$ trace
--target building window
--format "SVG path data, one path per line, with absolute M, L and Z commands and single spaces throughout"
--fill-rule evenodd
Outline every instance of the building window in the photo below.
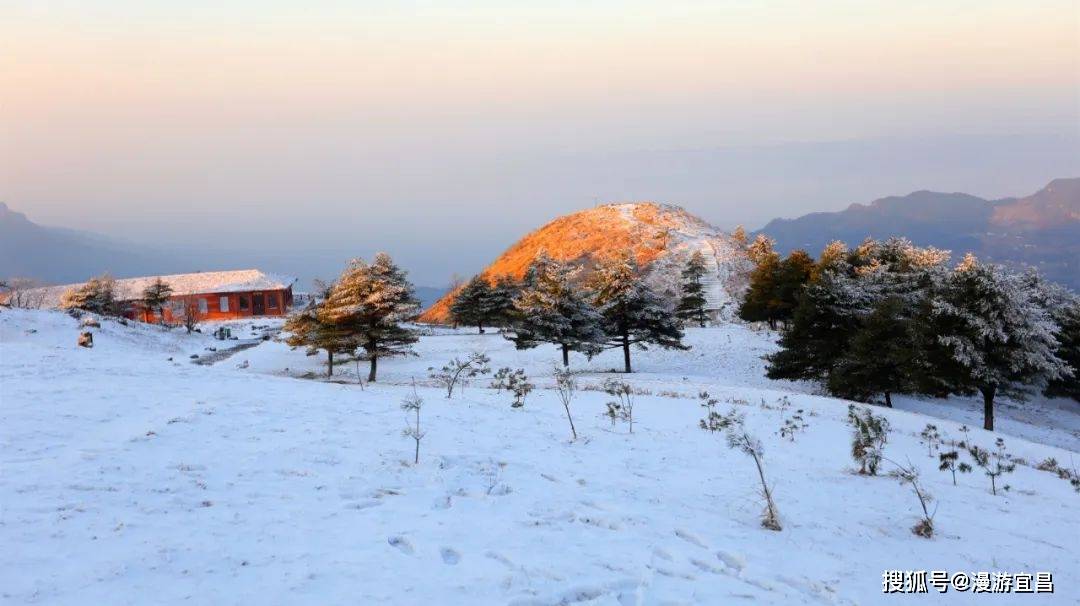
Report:
M 229 312 L 229 298 L 226 296 L 221 296 L 219 299 L 219 312 Z
M 277 309 L 278 297 L 276 293 L 267 294 L 267 305 L 269 309 Z
M 239 295 L 238 299 L 239 303 L 239 309 L 243 311 L 248 310 L 249 306 L 248 297 L 245 295 Z
M 198 310 L 200 314 L 208 314 L 208 302 L 206 298 L 200 297 L 198 300 Z

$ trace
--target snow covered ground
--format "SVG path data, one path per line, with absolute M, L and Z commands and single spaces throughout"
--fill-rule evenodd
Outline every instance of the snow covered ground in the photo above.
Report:
M 429 603 L 434 604 L 880 603 L 883 570 L 1054 572 L 1054 595 L 985 597 L 970 593 L 913 597 L 921 603 L 1078 603 L 1080 519 L 1074 513 L 1080 496 L 1058 477 L 1022 464 L 1006 480 L 1012 490 L 994 497 L 982 473 L 963 475 L 955 488 L 916 436 L 929 421 L 951 438 L 959 438 L 958 424 L 922 413 L 968 422 L 974 441 L 987 448 L 1002 434 L 1011 453 L 1033 464 L 1048 457 L 1080 466 L 1075 408 L 1057 401 L 1002 407 L 999 435 L 980 431 L 974 401 L 900 399 L 903 410 L 885 411 L 893 426 L 885 456 L 918 466 L 936 499 L 938 536 L 928 541 L 911 534 L 919 506 L 910 489 L 887 477 L 862 477 L 852 473 L 845 402 L 809 394 L 810 386 L 763 379 L 761 356 L 773 349 L 771 337 L 732 325 L 689 332 L 690 352 L 637 352 L 631 383 L 652 395 L 639 395 L 633 436 L 600 416 L 608 395 L 584 389 L 572 405 L 581 439 L 571 443 L 564 411 L 550 389 L 537 389 L 521 409 L 510 409 L 508 396 L 475 383 L 453 399 L 425 383 L 427 369 L 474 350 L 486 350 L 494 366 L 524 367 L 541 388 L 550 387 L 554 348 L 517 352 L 502 337 L 438 330 L 418 343 L 419 357 L 381 362 L 379 384 L 360 389 L 352 366 L 339 367 L 339 382 L 295 378 L 323 370 L 322 359 L 267 341 L 208 367 L 192 364 L 189 356 L 223 344 L 205 335 L 104 322 L 90 351 L 74 346 L 79 323 L 56 312 L 2 310 L 0 325 L 0 602 L 55 604 Z M 762 530 L 753 462 L 698 428 L 700 388 L 746 413 L 747 426 L 765 445 L 765 471 L 774 488 L 784 531 Z M 424 401 L 421 463 L 414 467 L 400 404 L 415 378 Z M 620 361 L 614 352 L 590 361 L 572 358 L 583 386 L 597 386 Z M 783 418 L 801 407 L 809 427 L 791 442 L 776 435 Z M 786 412 L 776 407 L 785 395 L 792 404 Z

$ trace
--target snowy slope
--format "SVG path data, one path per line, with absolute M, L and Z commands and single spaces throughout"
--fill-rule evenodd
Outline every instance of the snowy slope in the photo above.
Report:
M 954 488 L 915 437 L 929 419 L 902 410 L 886 412 L 894 425 L 886 455 L 919 466 L 938 503 L 938 537 L 927 541 L 910 534 L 918 504 L 908 489 L 887 478 L 852 474 L 844 402 L 798 393 L 800 385 L 769 383 L 755 374 L 770 341 L 736 326 L 692 332 L 696 350 L 641 356 L 634 381 L 654 394 L 639 396 L 634 435 L 600 418 L 606 394 L 583 390 L 573 408 L 582 439 L 571 443 L 563 410 L 550 390 L 535 391 L 521 410 L 510 409 L 507 396 L 474 384 L 453 401 L 423 384 L 425 437 L 419 466 L 413 466 L 399 403 L 428 367 L 479 346 L 490 351 L 495 365 L 526 366 L 539 376 L 555 357 L 555 351 L 514 352 L 500 337 L 439 332 L 420 341 L 421 357 L 379 365 L 387 384 L 360 386 L 277 376 L 314 370 L 317 360 L 268 342 L 208 368 L 179 357 L 205 348 L 207 337 L 104 323 L 93 350 L 75 348 L 76 321 L 53 312 L 4 311 L 0 313 L 0 504 L 0 601 L 16 604 L 254 603 L 623 604 L 688 603 L 863 604 L 880 602 L 882 570 L 1054 571 L 1057 593 L 1037 597 L 1040 604 L 1076 603 L 1080 559 L 1073 537 L 1080 536 L 1075 494 L 1065 481 L 1022 464 L 1007 480 L 1012 491 L 992 497 L 986 477 L 969 474 Z M 777 534 L 760 528 L 752 462 L 695 427 L 702 410 L 693 399 L 672 397 L 706 386 L 746 413 L 748 428 L 765 442 L 766 463 L 785 527 Z M 807 413 L 809 428 L 792 443 L 775 436 L 783 413 L 775 408 L 782 395 Z M 1051 456 L 1065 463 L 1080 456 L 1068 450 L 1008 437 L 1009 451 L 1032 462 Z M 922 603 L 984 603 L 985 596 L 951 593 Z M 598 371 L 617 365 L 603 358 L 572 363 Z M 989 447 L 994 435 L 973 429 L 974 441 Z M 1031 596 L 993 596 L 995 601 L 1026 603 Z M 957 425 L 944 420 L 938 427 L 957 438 Z M 596 384 L 603 375 L 589 371 L 580 380 Z

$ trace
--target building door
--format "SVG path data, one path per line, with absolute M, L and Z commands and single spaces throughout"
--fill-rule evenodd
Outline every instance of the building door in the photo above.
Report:
M 259 316 L 264 315 L 265 311 L 264 304 L 264 295 L 260 293 L 252 295 L 252 309 L 253 315 Z

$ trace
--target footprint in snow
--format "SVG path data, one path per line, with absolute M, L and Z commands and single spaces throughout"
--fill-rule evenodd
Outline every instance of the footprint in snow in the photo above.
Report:
M 716 553 L 717 558 L 725 564 L 729 568 L 735 571 L 736 575 L 742 572 L 746 564 L 744 558 L 738 555 L 721 550 Z
M 407 538 L 400 536 L 390 536 L 387 540 L 390 545 L 396 548 L 404 554 L 411 555 L 414 553 L 414 549 L 411 543 Z
M 724 569 L 702 560 L 694 558 L 689 558 L 690 563 L 703 572 L 708 572 L 714 574 L 721 574 L 725 572 Z
M 704 541 L 695 535 L 683 529 L 676 529 L 674 534 L 678 537 L 692 544 L 704 549 L 708 548 Z
M 449 547 L 445 547 L 440 550 L 442 561 L 448 565 L 455 565 L 459 563 L 461 556 L 459 552 Z

